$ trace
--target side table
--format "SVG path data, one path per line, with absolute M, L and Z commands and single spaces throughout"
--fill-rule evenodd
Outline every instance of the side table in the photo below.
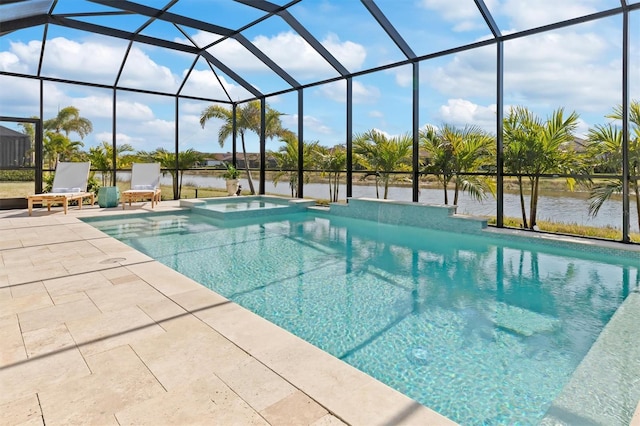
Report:
M 98 191 L 98 205 L 103 208 L 108 207 L 116 207 L 119 205 L 120 197 L 120 192 L 118 186 L 113 186 L 111 187 L 101 187 Z

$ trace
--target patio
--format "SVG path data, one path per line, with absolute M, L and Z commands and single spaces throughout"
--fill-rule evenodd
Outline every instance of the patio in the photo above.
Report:
M 72 207 L 65 216 L 60 209 L 36 209 L 30 218 L 25 210 L 0 211 L 0 413 L 0 424 L 244 424 L 301 425 L 448 424 L 452 422 L 359 371 L 172 270 L 77 219 L 84 216 L 122 214 L 122 209 L 86 206 L 81 210 Z M 153 210 L 178 209 L 178 201 L 165 201 Z M 151 210 L 148 203 L 125 211 L 132 214 Z

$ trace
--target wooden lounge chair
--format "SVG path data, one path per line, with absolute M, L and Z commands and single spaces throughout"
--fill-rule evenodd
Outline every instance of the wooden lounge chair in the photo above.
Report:
M 61 203 L 63 205 L 64 213 L 67 214 L 69 201 L 76 200 L 81 210 L 84 198 L 89 198 L 92 206 L 95 201 L 95 193 L 86 191 L 90 168 L 90 162 L 59 162 L 56 167 L 54 178 L 51 191 L 47 193 L 28 195 L 28 215 L 32 216 L 32 209 L 34 204 L 46 205 L 48 210 L 51 211 L 51 204 Z
M 155 204 L 160 202 L 161 198 L 160 180 L 161 172 L 159 163 L 135 163 L 132 165 L 131 180 L 131 189 L 122 192 L 121 200 L 123 209 L 128 201 L 130 207 L 132 202 L 143 201 L 148 199 L 151 200 L 151 207 L 153 208 Z

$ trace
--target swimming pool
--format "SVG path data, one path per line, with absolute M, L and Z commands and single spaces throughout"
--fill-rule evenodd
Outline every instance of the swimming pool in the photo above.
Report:
M 564 248 L 537 244 L 531 241 L 459 234 L 308 213 L 224 222 L 200 214 L 159 214 L 92 220 L 87 222 L 286 329 L 461 424 L 539 424 L 613 314 L 638 283 L 637 258 L 571 251 Z M 632 412 L 615 413 L 627 424 Z

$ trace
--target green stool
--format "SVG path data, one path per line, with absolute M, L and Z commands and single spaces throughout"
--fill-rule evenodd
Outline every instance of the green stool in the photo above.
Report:
M 119 205 L 120 197 L 120 193 L 119 188 L 114 186 L 115 187 L 101 187 L 98 192 L 98 205 L 103 208 L 108 207 L 116 207 Z

